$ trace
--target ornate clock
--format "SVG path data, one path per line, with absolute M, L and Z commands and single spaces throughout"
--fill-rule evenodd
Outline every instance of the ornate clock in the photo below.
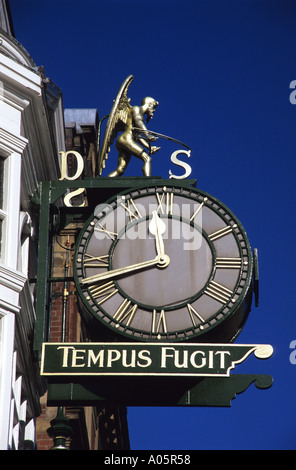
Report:
M 74 259 L 74 275 L 83 318 L 93 339 L 112 338 L 140 341 L 171 341 L 226 342 L 234 340 L 239 333 L 250 311 L 252 296 L 252 255 L 250 245 L 243 227 L 231 211 L 217 199 L 197 189 L 176 187 L 172 184 L 140 187 L 120 194 L 103 205 L 98 206 L 82 230 L 77 241 Z

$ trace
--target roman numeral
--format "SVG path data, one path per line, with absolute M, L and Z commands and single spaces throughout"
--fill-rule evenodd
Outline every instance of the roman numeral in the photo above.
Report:
M 158 202 L 158 206 L 157 211 L 158 213 L 160 211 L 162 214 L 171 215 L 173 214 L 174 194 L 171 192 L 165 192 L 167 193 L 162 193 L 161 198 L 159 193 L 156 193 L 156 197 Z
M 96 257 L 86 253 L 85 255 L 84 266 L 85 268 L 94 267 L 108 267 L 108 263 L 109 255 L 105 255 L 99 256 Z M 96 262 L 97 260 L 97 264 Z
M 209 235 L 209 239 L 212 241 L 216 240 L 232 232 L 233 228 L 235 228 L 238 226 L 235 224 L 231 226 L 230 225 L 223 228 Z
M 118 234 L 115 232 L 110 231 L 105 228 L 102 224 L 98 222 L 94 228 L 94 230 L 107 234 L 112 240 L 115 240 L 115 238 Z
M 123 322 L 127 317 L 128 319 L 125 325 L 129 326 L 132 321 L 135 314 L 137 310 L 138 306 L 137 304 L 133 305 L 130 309 L 131 301 L 127 299 L 125 299 L 118 308 L 113 316 L 114 319 L 119 322 Z M 116 327 L 119 327 L 119 324 L 117 324 Z
M 88 290 L 91 295 L 97 302 L 100 305 L 105 302 L 118 292 L 118 289 L 116 289 L 114 284 L 113 281 L 109 281 L 102 284 L 98 286 L 91 286 Z M 88 295 L 87 300 L 90 300 L 90 297 Z
M 207 288 L 205 289 L 204 293 L 213 298 L 219 302 L 223 304 L 229 301 L 230 298 L 233 293 L 233 291 L 214 281 L 211 281 Z
M 138 208 L 132 198 L 128 199 L 126 204 L 122 203 L 121 202 L 121 206 L 125 209 L 129 216 L 131 222 L 135 219 L 139 219 L 137 218 L 142 217 L 140 212 Z M 124 196 L 121 198 L 125 199 Z
M 195 217 L 196 217 L 203 207 L 205 203 L 208 199 L 209 198 L 205 197 L 203 202 L 201 203 L 193 214 L 190 219 L 190 221 L 193 221 Z
M 216 268 L 233 269 L 240 269 L 242 265 L 242 259 L 240 258 L 226 258 L 220 257 L 222 258 L 217 257 L 216 260 Z
M 187 306 L 188 311 L 192 322 L 194 326 L 196 326 L 196 322 L 195 317 L 200 321 L 198 322 L 204 322 L 204 320 L 198 312 L 193 308 L 191 304 L 188 303 Z M 201 325 L 200 324 L 200 329 L 201 329 L 205 328 Z
M 165 313 L 162 309 L 159 315 L 156 310 L 153 310 L 152 321 L 152 333 L 159 333 L 160 331 L 160 327 L 162 327 L 162 331 L 163 333 L 167 333 L 167 329 L 166 322 Z M 160 339 L 160 334 L 158 338 Z

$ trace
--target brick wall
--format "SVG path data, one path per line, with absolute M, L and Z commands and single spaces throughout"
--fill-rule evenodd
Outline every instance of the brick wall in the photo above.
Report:
M 77 306 L 74 283 L 69 281 L 66 283 L 60 280 L 51 284 L 51 297 L 50 342 L 62 342 L 63 333 L 62 332 L 64 321 L 65 329 L 64 341 L 68 342 L 75 342 L 80 340 L 80 317 Z M 72 248 L 74 239 L 66 234 L 59 237 L 54 249 L 54 263 L 53 276 L 56 278 L 63 278 L 66 272 L 69 277 L 72 275 L 72 256 L 73 252 Z M 53 445 L 53 440 L 47 435 L 47 430 L 50 426 L 50 421 L 56 417 L 57 411 L 57 407 L 47 407 L 47 395 L 45 394 L 41 399 L 42 414 L 38 417 L 36 425 L 36 434 L 38 450 L 49 450 Z M 65 318 L 63 322 L 63 310 L 65 313 Z

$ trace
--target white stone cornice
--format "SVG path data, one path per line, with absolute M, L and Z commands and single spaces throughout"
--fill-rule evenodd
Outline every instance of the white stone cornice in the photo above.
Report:
M 19 135 L 16 135 L 3 128 L 0 127 L 0 149 L 4 152 L 5 152 L 7 156 L 13 153 L 17 153 L 22 154 L 27 145 L 28 141 L 27 139 Z
M 0 30 L 0 51 L 14 60 L 19 62 L 25 66 L 32 68 L 36 66 L 32 58 L 29 53 L 25 49 L 16 39 L 2 30 Z
M 2 264 L 0 264 L 0 286 L 3 286 L 12 290 L 15 292 L 20 293 L 22 290 L 27 279 L 26 276 L 18 271 L 10 269 Z
M 40 76 L 36 73 L 21 64 L 18 63 L 13 60 L 5 55 L 0 53 L 0 79 L 4 82 L 9 83 L 17 89 L 21 91 L 22 89 L 28 97 L 29 95 L 33 96 L 35 95 L 41 96 L 42 92 L 42 80 Z
M 20 310 L 19 299 L 20 292 L 23 290 L 26 281 L 26 277 L 21 273 L 17 271 L 8 268 L 0 263 L 0 310 L 4 313 L 10 312 L 17 315 Z
M 13 314 L 16 315 L 20 312 L 21 308 L 21 307 L 15 304 L 9 302 L 3 301 L 5 300 L 0 299 L 0 317 L 7 314 L 8 312 Z

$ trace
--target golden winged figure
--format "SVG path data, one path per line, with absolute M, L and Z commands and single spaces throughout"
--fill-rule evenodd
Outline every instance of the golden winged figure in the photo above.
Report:
M 142 101 L 141 106 L 130 106 L 130 100 L 127 96 L 128 89 L 134 77 L 130 74 L 122 84 L 115 100 L 110 114 L 107 123 L 102 145 L 99 156 L 99 175 L 101 175 L 112 144 L 117 136 L 116 147 L 118 154 L 118 164 L 116 170 L 109 174 L 110 178 L 123 175 L 130 160 L 132 155 L 142 160 L 144 164 L 142 170 L 144 176 L 151 176 L 151 155 L 157 152 L 161 147 L 151 146 L 150 142 L 157 140 L 157 137 L 150 134 L 144 122 L 144 116 L 146 116 L 146 124 L 153 117 L 155 110 L 159 103 L 154 99 L 150 97 L 145 97 Z M 122 133 L 117 137 L 118 132 Z

